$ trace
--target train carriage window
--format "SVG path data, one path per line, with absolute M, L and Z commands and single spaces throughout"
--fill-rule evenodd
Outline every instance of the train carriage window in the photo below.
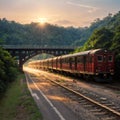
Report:
M 92 56 L 89 56 L 89 62 L 92 63 Z
M 103 57 L 104 56 L 101 55 L 97 56 L 97 58 L 98 62 L 102 62 L 103 61 Z
M 81 62 L 80 61 L 80 57 L 77 57 L 77 63 Z
M 65 58 L 61 59 L 62 63 L 65 63 L 65 59 L 63 59 Z
M 66 63 L 68 64 L 69 63 L 69 59 L 67 57 L 66 59 Z
M 60 63 L 60 59 L 58 59 L 58 65 Z
M 75 63 L 75 58 L 73 57 L 72 59 L 72 63 Z
M 64 63 L 66 63 L 66 57 L 64 60 Z
M 64 57 L 63 62 L 66 63 L 66 59 Z
M 70 63 L 75 63 L 75 58 L 71 57 L 70 59 Z
M 82 56 L 78 56 L 80 57 L 77 57 L 77 62 L 80 63 L 83 61 L 83 60 Z
M 68 63 L 68 59 L 66 57 L 65 59 L 65 63 Z
M 84 64 L 88 61 L 87 60 L 86 56 L 83 56 L 83 62 Z
M 108 61 L 111 62 L 113 61 L 113 56 L 111 55 L 109 56 L 108 57 Z

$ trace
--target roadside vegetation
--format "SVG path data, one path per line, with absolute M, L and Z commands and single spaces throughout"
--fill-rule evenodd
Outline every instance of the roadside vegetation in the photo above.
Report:
M 14 81 L 18 74 L 18 69 L 17 64 L 14 58 L 12 58 L 12 56 L 8 52 L 4 50 L 0 47 L 0 94 L 4 93 L 5 91 L 12 82 Z
M 2 99 L 0 99 L 0 120 L 42 120 L 42 116 L 39 111 L 39 110 L 36 105 L 27 88 L 26 82 L 24 81 L 25 79 L 23 75 L 19 74 L 19 77 L 15 81 L 11 83 L 6 91 L 2 97 Z

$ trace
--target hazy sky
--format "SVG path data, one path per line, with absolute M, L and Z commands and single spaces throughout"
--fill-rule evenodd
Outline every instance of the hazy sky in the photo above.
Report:
M 66 26 L 76 26 L 80 27 L 83 26 L 87 26 L 97 18 L 101 18 L 101 19 L 111 13 L 115 14 L 116 13 L 120 10 L 120 0 L 0 0 L 0 18 L 6 18 L 9 20 L 14 20 L 21 23 L 40 22 L 40 18 L 44 18 L 48 23 L 56 24 Z

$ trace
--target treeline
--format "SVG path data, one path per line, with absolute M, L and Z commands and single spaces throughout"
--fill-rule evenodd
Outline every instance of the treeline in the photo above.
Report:
M 119 12 L 113 16 L 111 14 L 102 20 L 99 20 L 99 19 L 94 23 L 93 24 L 91 27 L 93 27 L 93 25 L 98 27 L 96 28 L 88 39 L 83 46 L 78 49 L 78 51 L 82 51 L 90 49 L 101 48 L 105 48 L 113 50 L 115 50 L 115 52 L 119 53 L 120 49 L 120 12 Z
M 36 23 L 26 24 L 25 25 L 17 23 L 14 21 L 9 21 L 4 18 L 2 19 L 0 19 L 0 38 L 4 41 L 0 44 L 11 45 L 37 45 L 46 47 L 49 46 L 73 46 L 75 41 L 80 40 L 82 36 L 82 33 L 87 29 L 85 28 L 78 28 L 70 27 L 66 28 L 55 25 L 51 25 L 47 23 L 43 26 L 40 25 L 40 23 Z
M 4 92 L 5 92 L 6 89 L 10 83 L 16 79 L 18 71 L 17 67 L 17 63 L 15 61 L 13 57 L 12 59 L 12 57 L 8 52 L 4 50 L 0 47 L 0 94 Z
M 120 22 L 120 12 L 118 12 L 118 13 L 114 15 L 110 14 L 103 19 L 101 21 L 98 17 L 94 22 L 91 23 L 90 27 L 82 27 L 84 28 L 78 27 L 80 28 L 68 27 L 66 28 L 55 25 L 52 25 L 47 23 L 43 26 L 42 27 L 39 23 L 23 24 L 17 23 L 14 21 L 8 21 L 6 18 L 0 19 L 0 37 L 3 41 L 0 44 L 11 45 L 37 45 L 46 47 L 57 46 L 75 46 L 80 47 L 78 46 L 83 46 L 85 42 L 89 40 L 91 38 L 90 36 L 95 33 L 94 31 L 98 29 L 98 30 L 104 27 L 107 29 L 112 30 L 112 32 L 114 32 L 116 27 L 119 26 Z
M 78 46 L 83 46 L 86 41 L 88 41 L 88 40 L 92 34 L 96 29 L 101 29 L 99 28 L 106 27 L 107 29 L 111 29 L 113 28 L 119 24 L 120 20 L 119 21 L 120 12 L 119 12 L 113 16 L 114 15 L 110 14 L 102 20 L 101 21 L 98 17 L 94 22 L 91 23 L 90 27 L 86 27 L 80 28 L 82 27 L 77 28 L 71 27 L 66 27 L 68 28 L 58 26 L 56 25 L 52 25 L 47 23 L 43 26 L 42 27 L 39 23 L 23 24 L 17 23 L 14 21 L 8 21 L 6 18 L 0 19 L 0 37 L 3 41 L 0 44 L 11 45 L 37 45 L 46 47 L 57 46 L 75 46 L 80 47 Z

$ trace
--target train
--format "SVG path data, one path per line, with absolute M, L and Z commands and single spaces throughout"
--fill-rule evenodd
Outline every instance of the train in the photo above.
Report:
M 41 69 L 53 71 L 60 72 L 62 73 L 75 75 L 86 79 L 87 78 L 92 78 L 97 81 L 108 81 L 108 82 L 112 80 L 114 73 L 115 69 L 114 67 L 115 57 L 114 52 L 104 49 L 92 49 L 94 50 L 90 50 L 76 53 L 72 54 L 64 55 L 56 57 L 50 58 L 44 60 L 40 60 L 29 62 L 28 66 L 32 68 L 39 69 Z

